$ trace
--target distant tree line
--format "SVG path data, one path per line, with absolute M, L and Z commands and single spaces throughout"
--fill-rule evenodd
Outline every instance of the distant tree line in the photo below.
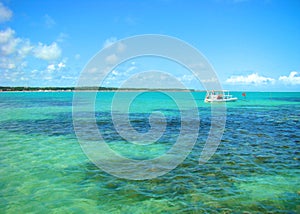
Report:
M 109 91 L 116 90 L 119 88 L 111 87 L 14 87 L 4 86 L 0 86 L 0 91 L 69 91 L 80 90 L 87 91 L 85 90 L 98 91 L 96 90 L 103 91 Z
M 197 91 L 193 89 L 171 89 L 173 88 L 167 89 L 168 88 L 160 89 L 138 88 L 127 88 L 107 87 L 98 87 L 94 86 L 78 87 L 28 87 L 22 86 L 14 87 L 4 86 L 0 86 L 0 91 L 115 91 L 119 90 L 120 91 Z

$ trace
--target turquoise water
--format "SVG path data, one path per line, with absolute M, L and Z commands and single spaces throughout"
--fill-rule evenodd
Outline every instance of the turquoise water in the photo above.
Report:
M 258 213 L 300 213 L 300 181 L 299 177 L 300 167 L 300 123 L 300 93 L 282 93 L 250 92 L 244 97 L 238 92 L 232 93 L 240 99 L 234 103 L 227 103 L 227 118 L 225 131 L 218 150 L 206 165 L 198 165 L 198 160 L 208 134 L 210 125 L 210 105 L 203 102 L 205 93 L 194 93 L 201 120 L 198 139 L 190 155 L 177 168 L 162 176 L 151 180 L 134 181 L 117 178 L 108 174 L 95 166 L 82 151 L 73 129 L 72 120 L 72 92 L 63 92 L 7 93 L 1 92 L 0 97 L 0 173 L 0 213 L 159 213 L 241 213 L 245 212 Z M 158 142 L 143 148 L 124 141 L 115 130 L 110 115 L 111 103 L 114 93 L 105 92 L 98 93 L 95 113 L 98 127 L 110 147 L 122 155 L 138 160 L 155 158 L 170 149 L 178 136 L 181 125 L 179 112 L 175 102 L 163 94 L 151 92 L 143 94 L 130 106 L 130 116 L 131 124 L 138 132 L 145 133 L 149 130 L 148 116 L 152 111 L 159 111 L 165 114 L 167 125 L 166 130 Z M 186 93 L 178 93 L 178 98 L 184 100 Z

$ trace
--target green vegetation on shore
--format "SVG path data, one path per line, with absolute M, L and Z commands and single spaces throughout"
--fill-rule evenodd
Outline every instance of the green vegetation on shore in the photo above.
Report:
M 26 87 L 22 86 L 14 87 L 4 86 L 0 86 L 0 91 L 118 91 L 116 90 L 123 91 L 196 91 L 193 89 L 166 89 L 157 89 L 139 88 L 126 88 L 106 87 L 93 87 L 89 86 L 83 87 Z
M 117 88 L 107 87 L 109 88 L 103 87 L 22 87 L 24 86 L 12 87 L 0 86 L 0 91 L 75 91 L 73 90 L 93 91 L 97 90 L 102 91 L 108 91 L 117 90 Z

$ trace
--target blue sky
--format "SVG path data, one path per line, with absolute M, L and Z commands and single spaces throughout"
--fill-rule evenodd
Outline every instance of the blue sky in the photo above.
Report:
M 88 61 L 107 44 L 128 37 L 143 34 L 161 34 L 176 37 L 190 44 L 199 50 L 209 61 L 213 66 L 224 88 L 232 90 L 273 91 L 300 91 L 300 1 L 296 0 L 205 0 L 201 1 L 193 0 L 150 0 L 140 1 L 134 0 L 88 1 L 54 0 L 48 1 L 22 0 L 0 0 L 0 85 L 5 86 L 75 86 L 80 73 Z M 141 60 L 137 62 L 131 62 L 112 71 L 108 86 L 115 86 L 119 83 L 117 79 L 118 75 L 133 67 L 137 72 L 145 68 Z M 185 73 L 177 77 L 191 88 L 201 88 L 198 83 L 194 81 L 191 75 Z M 121 80 L 125 76 L 120 74 Z

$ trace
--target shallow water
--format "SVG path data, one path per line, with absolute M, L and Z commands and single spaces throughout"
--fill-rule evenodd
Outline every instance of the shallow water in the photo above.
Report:
M 0 162 L 1 168 L 0 187 L 0 213 L 22 213 L 26 212 L 51 213 L 199 213 L 240 213 L 246 211 L 253 213 L 300 213 L 300 181 L 299 177 L 300 141 L 299 123 L 300 107 L 300 93 L 268 93 L 248 92 L 246 98 L 237 92 L 232 94 L 240 98 L 236 103 L 227 103 L 227 116 L 226 127 L 218 150 L 205 165 L 199 165 L 198 160 L 210 129 L 210 105 L 203 103 L 204 93 L 194 93 L 201 120 L 198 139 L 191 153 L 177 168 L 162 176 L 150 180 L 134 181 L 118 178 L 108 174 L 95 166 L 82 151 L 73 129 L 72 118 L 72 93 L 41 92 L 29 93 L 1 93 L 0 94 Z M 154 158 L 163 154 L 170 149 L 176 140 L 182 125 L 180 114 L 175 102 L 163 94 L 150 92 L 138 97 L 130 108 L 130 123 L 139 133 L 146 133 L 150 128 L 148 117 L 152 111 L 159 111 L 165 114 L 167 125 L 164 134 L 157 143 L 143 146 L 125 142 L 115 129 L 110 113 L 113 93 L 106 92 L 97 94 L 96 110 L 95 114 L 98 127 L 108 145 L 121 155 L 137 160 Z M 178 93 L 178 99 L 185 100 L 185 93 Z M 189 111 L 188 105 L 184 110 Z M 120 115 L 125 113 L 120 111 Z

